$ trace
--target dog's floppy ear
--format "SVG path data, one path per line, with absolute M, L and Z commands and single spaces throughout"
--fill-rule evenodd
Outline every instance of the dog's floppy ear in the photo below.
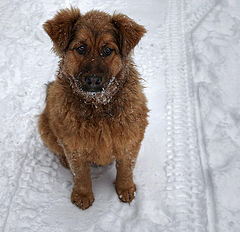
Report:
M 73 32 L 74 25 L 81 15 L 79 9 L 73 8 L 69 9 L 63 9 L 58 12 L 54 17 L 53 19 L 46 21 L 43 25 L 44 30 L 45 30 L 53 42 L 54 46 L 53 45 L 53 50 L 60 56 L 64 53 L 67 48 Z
M 112 22 L 117 29 L 118 31 L 118 37 L 121 52 L 122 51 L 122 56 L 127 56 L 132 49 L 136 46 L 142 37 L 146 32 L 146 30 L 143 26 L 138 24 L 131 19 L 125 15 L 121 14 L 114 14 L 112 18 Z

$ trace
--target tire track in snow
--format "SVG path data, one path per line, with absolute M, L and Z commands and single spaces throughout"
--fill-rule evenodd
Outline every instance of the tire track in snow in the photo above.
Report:
M 175 0 L 169 0 L 167 23 L 167 52 L 166 57 L 168 66 L 166 70 L 167 102 L 166 108 L 167 120 L 167 149 L 168 157 L 166 163 L 167 187 L 167 204 L 172 215 L 173 225 L 169 231 L 200 232 L 209 231 L 214 232 L 215 230 L 211 223 L 214 223 L 214 215 L 213 205 L 208 208 L 209 199 L 213 199 L 211 191 L 208 191 L 209 185 L 209 180 L 206 174 L 207 166 L 205 154 L 201 157 L 198 137 L 197 122 L 195 108 L 196 106 L 196 100 L 194 96 L 191 72 L 191 63 L 189 49 L 187 45 L 189 33 L 193 29 L 214 5 L 214 1 L 203 2 L 203 6 L 193 13 L 187 22 L 185 16 L 186 2 Z
M 211 175 L 209 171 L 208 156 L 204 139 L 205 136 L 204 131 L 201 112 L 200 111 L 200 107 L 199 90 L 197 86 L 193 85 L 194 91 L 194 101 L 196 116 L 196 125 L 198 125 L 197 134 L 199 146 L 199 152 L 203 175 L 205 183 L 206 201 L 208 223 L 207 227 L 209 232 L 216 232 L 216 205 L 214 189 Z M 192 34 L 198 26 L 200 26 L 205 17 L 215 8 L 218 3 L 218 0 L 207 0 L 198 8 L 197 8 L 187 20 L 185 25 L 187 34 L 186 35 L 186 41 L 189 45 L 188 60 L 189 75 L 193 82 L 193 71 L 195 67 L 193 53 Z

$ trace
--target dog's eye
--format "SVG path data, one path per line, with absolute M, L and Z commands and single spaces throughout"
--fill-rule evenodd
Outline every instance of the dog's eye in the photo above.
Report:
M 113 50 L 114 49 L 112 49 L 108 47 L 104 47 L 103 50 L 103 56 L 105 57 L 111 55 L 111 54 Z
M 80 47 L 76 48 L 77 52 L 81 55 L 84 55 L 86 53 L 87 49 L 86 45 L 81 45 Z

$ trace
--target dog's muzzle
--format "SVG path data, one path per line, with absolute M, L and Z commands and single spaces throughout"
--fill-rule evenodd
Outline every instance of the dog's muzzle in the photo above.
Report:
M 84 78 L 85 85 L 86 91 L 91 92 L 98 92 L 102 90 L 102 82 L 103 78 L 100 76 L 98 76 L 94 74 L 90 75 L 89 75 Z
M 90 73 L 83 75 L 81 78 L 82 85 L 81 88 L 83 91 L 90 92 L 100 92 L 104 90 L 107 84 L 106 81 L 107 78 L 104 78 L 104 76 L 97 74 L 88 74 Z

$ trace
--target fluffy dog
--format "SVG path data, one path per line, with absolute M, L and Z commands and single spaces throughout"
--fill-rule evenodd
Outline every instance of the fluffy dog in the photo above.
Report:
M 148 110 L 139 75 L 134 66 L 131 56 L 131 52 L 138 43 L 146 31 L 143 26 L 139 25 L 127 16 L 120 14 L 111 15 L 98 11 L 91 11 L 83 15 L 75 8 L 60 10 L 52 20 L 48 20 L 43 26 L 53 43 L 53 49 L 60 59 L 59 66 L 55 81 L 48 85 L 46 101 L 46 106 L 39 119 L 39 130 L 41 137 L 45 144 L 59 159 L 63 166 L 70 168 L 74 181 L 74 185 L 70 200 L 82 209 L 87 209 L 94 202 L 94 196 L 92 191 L 91 174 L 90 170 L 91 164 L 106 165 L 116 160 L 117 176 L 116 174 L 115 188 L 120 200 L 129 203 L 133 200 L 136 189 L 133 179 L 133 170 L 147 124 L 147 118 Z

